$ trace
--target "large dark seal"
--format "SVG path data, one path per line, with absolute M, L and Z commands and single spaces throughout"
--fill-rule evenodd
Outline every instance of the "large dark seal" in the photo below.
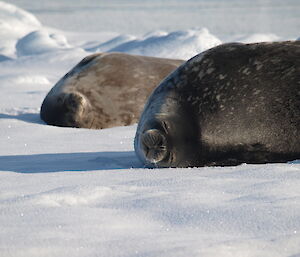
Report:
M 44 100 L 42 105 L 40 114 L 42 119 L 48 124 L 53 125 L 71 127 L 78 127 L 99 129 L 117 126 L 129 125 L 137 122 L 147 98 L 151 93 L 155 86 L 172 71 L 176 69 L 184 61 L 176 60 L 132 55 L 120 53 L 103 53 L 89 56 L 84 59 L 78 64 L 68 73 L 53 87 Z
M 245 44 L 234 43 L 221 45 L 202 53 L 191 59 L 181 66 L 169 76 L 156 88 L 150 97 L 140 118 L 135 139 L 135 150 L 138 157 L 146 166 L 159 167 L 178 167 L 216 165 L 235 165 L 243 163 L 253 163 L 284 162 L 300 158 L 300 41 L 288 42 Z

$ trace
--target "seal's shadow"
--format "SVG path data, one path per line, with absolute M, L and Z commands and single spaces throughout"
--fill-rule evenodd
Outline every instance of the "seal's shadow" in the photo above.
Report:
M 143 166 L 136 157 L 134 151 L 128 152 L 94 152 L 72 153 L 39 154 L 33 155 L 0 156 L 0 171 L 8 171 L 22 173 L 40 173 L 53 172 L 76 171 L 106 170 L 126 169 L 135 168 L 142 168 Z
M 0 119 L 15 119 L 31 123 L 40 124 L 45 124 L 41 119 L 39 113 L 27 113 L 15 115 L 4 114 L 0 113 Z

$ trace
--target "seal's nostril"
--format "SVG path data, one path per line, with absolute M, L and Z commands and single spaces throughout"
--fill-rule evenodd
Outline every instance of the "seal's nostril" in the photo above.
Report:
M 141 141 L 145 158 L 150 162 L 152 163 L 156 163 L 162 160 L 166 157 L 167 153 L 167 141 L 165 136 L 160 130 L 156 129 L 151 129 L 144 132 L 141 137 Z
M 164 138 L 164 137 L 160 131 L 156 129 L 150 129 L 152 130 L 148 130 L 142 134 L 144 144 L 149 147 L 156 147 L 163 144 Z

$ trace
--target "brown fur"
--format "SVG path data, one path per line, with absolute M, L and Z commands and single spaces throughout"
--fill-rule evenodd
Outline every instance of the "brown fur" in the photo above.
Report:
M 41 108 L 41 118 L 48 124 L 60 126 L 90 128 L 99 129 L 117 126 L 130 125 L 137 122 L 146 100 L 152 91 L 161 80 L 183 63 L 183 60 L 176 60 L 132 55 L 120 53 L 103 53 L 91 55 L 85 58 L 60 80 L 57 83 L 51 90 L 45 98 Z

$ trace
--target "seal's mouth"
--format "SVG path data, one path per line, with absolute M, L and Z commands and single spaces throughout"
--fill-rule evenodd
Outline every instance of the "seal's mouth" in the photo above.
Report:
M 160 162 L 166 158 L 168 154 L 168 152 L 167 139 L 165 133 L 157 129 L 151 129 L 147 130 L 142 134 L 140 139 L 142 148 L 146 161 L 150 163 L 155 165 L 156 163 Z

